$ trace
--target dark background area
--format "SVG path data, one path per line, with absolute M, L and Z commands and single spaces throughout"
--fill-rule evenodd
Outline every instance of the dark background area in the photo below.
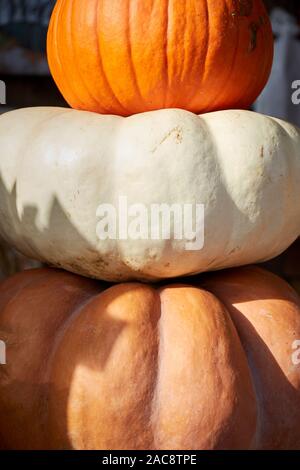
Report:
M 269 11 L 276 6 L 281 7 L 292 13 L 297 16 L 300 16 L 300 4 L 299 0 L 264 0 L 264 2 Z

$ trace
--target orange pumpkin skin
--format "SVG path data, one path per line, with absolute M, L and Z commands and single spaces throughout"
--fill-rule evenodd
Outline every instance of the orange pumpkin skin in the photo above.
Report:
M 281 279 L 258 268 L 248 267 L 194 279 L 190 284 L 159 286 L 132 283 L 109 286 L 62 271 L 47 269 L 24 272 L 4 281 L 0 287 L 0 337 L 7 343 L 7 365 L 0 367 L 0 441 L 3 448 L 18 449 L 232 449 L 249 448 L 264 449 L 297 448 L 300 444 L 300 369 L 292 361 L 292 342 L 300 336 L 300 300 L 293 290 Z
M 58 0 L 51 19 L 48 36 L 48 59 L 52 74 L 62 94 L 73 108 L 108 114 L 127 116 L 137 113 L 166 108 L 181 108 L 197 113 L 234 108 L 248 108 L 262 91 L 269 77 L 273 58 L 273 37 L 270 22 L 262 0 Z

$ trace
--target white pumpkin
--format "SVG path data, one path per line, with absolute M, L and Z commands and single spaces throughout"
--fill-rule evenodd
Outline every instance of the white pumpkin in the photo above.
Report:
M 174 109 L 151 112 L 130 117 L 106 116 L 76 110 L 52 108 L 33 108 L 9 112 L 0 117 L 0 232 L 4 239 L 29 257 L 87 276 L 113 281 L 136 279 L 155 280 L 263 261 L 276 256 L 286 249 L 300 234 L 300 131 L 288 123 L 247 111 L 224 111 L 198 116 L 186 111 Z M 118 239 L 101 240 L 97 231 L 97 210 L 100 204 L 111 204 L 117 208 L 119 197 L 127 197 L 128 208 L 138 203 L 150 210 L 151 204 L 203 204 L 205 208 L 205 235 L 203 249 L 187 250 L 187 239 L 175 239 L 174 230 L 168 239 Z

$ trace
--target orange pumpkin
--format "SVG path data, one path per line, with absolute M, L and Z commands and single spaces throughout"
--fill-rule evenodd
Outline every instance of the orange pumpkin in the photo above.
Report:
M 0 287 L 0 338 L 7 343 L 7 365 L 0 366 L 0 441 L 3 448 L 18 449 L 228 449 L 251 448 L 261 449 L 300 448 L 300 367 L 294 357 L 293 343 L 300 338 L 300 298 L 286 283 L 272 274 L 255 267 L 247 267 L 199 278 L 182 285 L 154 286 L 136 283 L 120 284 L 112 287 L 62 271 L 47 269 L 24 272 L 4 281 Z
M 181 108 L 197 113 L 230 108 L 248 108 L 264 88 L 270 73 L 273 56 L 273 38 L 270 23 L 262 0 L 58 0 L 52 16 L 48 37 L 48 58 L 51 71 L 58 86 L 65 98 L 72 107 L 102 113 L 126 116 L 136 113 L 165 108 Z

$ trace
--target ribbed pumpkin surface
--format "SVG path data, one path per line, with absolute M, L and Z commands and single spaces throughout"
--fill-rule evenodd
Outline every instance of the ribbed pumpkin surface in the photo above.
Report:
M 0 442 L 3 447 L 14 449 L 231 449 L 247 448 L 268 449 L 300 448 L 300 368 L 294 360 L 293 342 L 300 338 L 300 299 L 284 281 L 261 269 L 250 267 L 209 275 L 203 280 L 195 278 L 188 283 L 157 286 L 135 283 L 110 286 L 64 272 L 47 269 L 25 272 L 7 280 L 0 286 L 0 338 L 7 343 L 7 366 L 0 366 Z
M 73 108 L 126 116 L 136 113 L 165 108 L 181 108 L 197 113 L 230 108 L 247 108 L 261 92 L 269 76 L 273 55 L 273 37 L 268 16 L 261 0 L 58 0 L 51 21 L 48 38 L 48 57 L 52 74 L 63 95 Z

